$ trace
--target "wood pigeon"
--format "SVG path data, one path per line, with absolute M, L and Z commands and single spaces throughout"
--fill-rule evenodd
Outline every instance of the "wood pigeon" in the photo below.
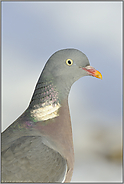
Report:
M 64 49 L 56 52 L 49 58 L 40 76 L 34 91 L 32 98 L 28 107 L 21 116 L 14 121 L 2 134 L 2 182 L 70 182 L 72 176 L 74 164 L 74 153 L 73 144 L 71 123 L 68 102 L 68 97 L 72 84 L 80 78 L 84 76 L 93 76 L 102 79 L 101 73 L 91 66 L 88 59 L 85 54 L 80 51 L 76 49 Z

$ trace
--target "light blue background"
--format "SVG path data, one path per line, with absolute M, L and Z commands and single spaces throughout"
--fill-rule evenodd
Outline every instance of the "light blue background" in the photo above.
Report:
M 108 161 L 105 155 L 121 149 L 121 134 L 122 112 L 122 2 L 85 2 L 2 2 L 2 123 L 2 128 L 4 129 L 14 121 L 27 107 L 29 103 L 39 76 L 48 58 L 56 51 L 65 48 L 75 48 L 80 50 L 86 54 L 89 59 L 91 65 L 102 73 L 103 79 L 101 80 L 91 77 L 84 77 L 77 81 L 72 87 L 69 97 L 69 103 L 72 123 L 75 153 L 75 167 L 72 181 L 121 181 L 121 164 Z

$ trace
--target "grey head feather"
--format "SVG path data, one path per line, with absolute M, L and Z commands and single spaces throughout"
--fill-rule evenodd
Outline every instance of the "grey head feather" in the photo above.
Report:
M 89 61 L 86 55 L 80 51 L 76 49 L 64 49 L 56 52 L 49 58 L 40 76 L 37 84 L 31 102 L 30 106 L 31 105 L 33 101 L 33 105 L 35 103 L 33 100 L 36 99 L 38 94 L 39 94 L 39 99 L 41 99 L 41 93 L 43 97 L 43 93 L 45 89 L 45 87 L 49 89 L 46 89 L 49 91 L 50 88 L 55 89 L 52 91 L 56 91 L 56 93 L 58 93 L 60 102 L 63 98 L 67 98 L 72 84 L 80 78 L 87 75 L 86 71 L 82 70 L 82 67 L 85 67 L 89 65 Z M 66 61 L 70 59 L 73 63 L 72 65 L 67 65 Z M 41 92 L 42 90 L 42 94 Z

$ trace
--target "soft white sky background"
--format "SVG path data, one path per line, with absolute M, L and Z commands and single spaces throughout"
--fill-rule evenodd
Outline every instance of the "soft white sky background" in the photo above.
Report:
M 116 147 L 120 150 L 121 144 L 122 103 L 122 2 L 85 2 L 81 2 L 2 2 L 2 126 L 3 130 L 15 120 L 27 107 L 29 103 L 39 76 L 48 58 L 57 50 L 65 48 L 75 48 L 80 50 L 86 54 L 90 61 L 91 65 L 102 73 L 103 79 L 101 80 L 91 77 L 84 77 L 77 81 L 72 87 L 69 97 L 69 103 L 71 115 L 74 139 L 75 157 L 75 169 L 72 181 L 121 181 L 121 169 L 120 165 L 113 165 L 106 160 L 100 161 L 96 155 L 96 152 L 101 152 L 103 149 L 104 155 L 112 145 Z M 95 153 L 93 158 L 93 152 Z M 100 136 L 100 138 L 95 137 Z

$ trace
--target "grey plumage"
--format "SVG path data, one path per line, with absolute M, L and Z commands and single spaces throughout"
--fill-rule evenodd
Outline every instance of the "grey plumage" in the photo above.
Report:
M 42 142 L 42 138 L 39 136 L 24 136 L 14 141 L 12 145 L 7 149 L 2 152 L 2 163 L 3 167 L 2 172 L 3 172 L 2 179 L 4 181 L 25 182 L 41 182 L 41 178 L 42 178 L 42 182 L 53 182 L 55 181 L 62 182 L 65 175 L 66 165 L 66 160 L 57 152 L 47 146 Z

